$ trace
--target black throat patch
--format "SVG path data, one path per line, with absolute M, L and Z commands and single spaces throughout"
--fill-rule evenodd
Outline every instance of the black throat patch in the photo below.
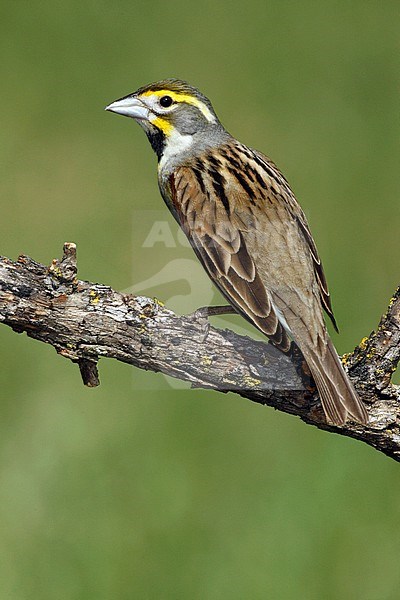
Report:
M 166 139 L 165 135 L 162 131 L 158 129 L 152 128 L 151 130 L 146 132 L 148 138 L 152 147 L 158 158 L 160 160 L 164 151 Z

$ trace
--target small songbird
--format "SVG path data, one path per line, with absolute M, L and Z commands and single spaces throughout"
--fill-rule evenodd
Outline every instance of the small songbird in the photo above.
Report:
M 188 238 L 198 258 L 213 281 L 233 308 L 268 337 L 273 344 L 287 353 L 293 340 L 304 356 L 317 387 L 327 420 L 338 425 L 344 424 L 348 416 L 363 424 L 368 423 L 368 415 L 345 371 L 328 334 L 323 317 L 323 308 L 336 326 L 327 285 L 321 262 L 305 216 L 287 181 L 271 160 L 261 153 L 242 144 L 228 133 L 220 122 L 208 98 L 186 82 L 175 79 L 168 79 L 145 86 L 109 105 L 105 109 L 133 118 L 143 128 L 158 158 L 158 176 L 160 191 L 168 207 Z

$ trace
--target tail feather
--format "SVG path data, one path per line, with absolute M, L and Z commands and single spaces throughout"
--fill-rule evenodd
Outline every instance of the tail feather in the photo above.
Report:
M 364 405 L 360 399 L 345 371 L 331 340 L 329 339 L 327 344 L 325 353 L 323 358 L 312 349 L 308 348 L 302 350 L 319 392 L 321 401 L 326 416 L 333 424 L 343 425 L 346 421 L 348 413 L 356 421 L 364 424 L 368 424 L 368 414 Z

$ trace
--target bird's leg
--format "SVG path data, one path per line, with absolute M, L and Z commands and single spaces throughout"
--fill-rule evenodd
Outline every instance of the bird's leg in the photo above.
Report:
M 202 330 L 202 342 L 204 342 L 208 336 L 210 324 L 208 319 L 212 316 L 215 316 L 227 314 L 235 314 L 237 311 L 230 305 L 226 305 L 224 306 L 211 306 L 201 307 L 197 309 L 193 312 L 185 316 L 186 320 L 194 321 L 200 325 Z

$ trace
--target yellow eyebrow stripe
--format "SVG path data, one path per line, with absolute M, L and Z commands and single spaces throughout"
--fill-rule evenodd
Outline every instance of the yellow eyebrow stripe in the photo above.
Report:
M 215 121 L 215 118 L 213 114 L 210 110 L 207 105 L 194 96 L 189 94 L 175 92 L 165 89 L 166 90 L 147 91 L 142 94 L 142 96 L 150 96 L 154 95 L 160 97 L 167 95 L 171 97 L 175 102 L 184 102 L 192 105 L 197 107 L 202 113 L 209 122 Z

